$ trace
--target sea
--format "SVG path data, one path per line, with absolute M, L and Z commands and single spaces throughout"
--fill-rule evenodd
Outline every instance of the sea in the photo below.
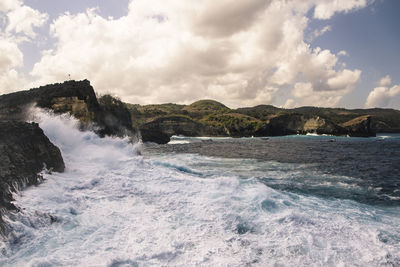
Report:
M 193 138 L 176 136 L 166 145 L 134 143 L 128 139 L 100 138 L 91 131 L 79 131 L 78 121 L 66 115 L 58 116 L 38 110 L 35 118 L 51 141 L 61 149 L 67 170 L 63 173 L 43 171 L 44 182 L 15 194 L 15 204 L 21 211 L 4 217 L 10 228 L 9 236 L 0 242 L 0 266 L 270 266 L 400 266 L 400 135 L 386 134 L 371 138 L 356 138 L 312 135 L 256 138 Z

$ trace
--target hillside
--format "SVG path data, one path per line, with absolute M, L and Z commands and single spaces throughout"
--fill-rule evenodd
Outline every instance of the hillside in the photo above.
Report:
M 167 133 L 168 135 L 185 133 L 184 129 L 190 121 L 190 136 L 229 136 L 233 137 L 254 136 L 267 136 L 314 133 L 336 135 L 365 136 L 373 136 L 377 133 L 395 133 L 400 132 L 400 111 L 392 109 L 351 109 L 335 108 L 303 107 L 292 109 L 286 109 L 275 107 L 271 105 L 261 105 L 235 109 L 231 109 L 223 104 L 213 100 L 201 100 L 188 105 L 167 104 L 149 105 L 125 104 L 131 114 L 134 128 L 147 131 L 149 127 L 154 130 Z

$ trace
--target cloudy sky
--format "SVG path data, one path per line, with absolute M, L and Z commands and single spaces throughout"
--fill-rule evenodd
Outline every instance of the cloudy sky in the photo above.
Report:
M 400 33 L 399 0 L 169 0 L 0 0 L 0 94 L 66 80 L 70 77 L 76 80 L 89 79 L 97 92 L 117 95 L 124 101 L 132 103 L 190 103 L 199 99 L 215 99 L 231 107 L 271 104 L 286 107 L 309 105 L 315 106 L 356 108 L 365 107 L 388 107 L 400 109 Z

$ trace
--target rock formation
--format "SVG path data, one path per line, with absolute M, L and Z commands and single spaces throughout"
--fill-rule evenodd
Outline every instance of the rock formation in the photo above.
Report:
M 50 142 L 36 123 L 30 123 L 15 121 L 0 121 L 0 234 L 4 233 L 4 226 L 1 218 L 3 213 L 7 210 L 16 210 L 17 208 L 11 203 L 12 199 L 12 193 L 25 187 L 31 185 L 36 185 L 42 179 L 40 172 L 45 168 L 51 171 L 63 172 L 65 167 L 61 154 L 59 149 Z
M 267 120 L 266 124 L 262 129 L 259 134 L 270 136 L 277 136 L 295 134 L 301 134 L 314 133 L 318 134 L 339 135 L 345 134 L 346 130 L 339 126 L 333 123 L 326 119 L 322 118 L 318 116 L 311 116 L 299 114 L 281 114 L 283 115 L 272 116 L 269 120 Z
M 194 136 L 192 137 L 205 136 L 228 136 L 225 131 L 219 128 L 197 122 L 190 118 L 183 116 L 176 115 L 174 116 L 165 116 L 156 118 L 140 126 L 139 130 L 141 134 L 143 142 L 153 142 L 161 144 L 168 143 L 171 136 L 175 135 Z
M 375 136 L 375 134 L 371 129 L 371 116 L 367 115 L 363 115 L 365 116 L 361 116 L 349 121 L 342 124 L 340 125 L 343 127 L 347 130 L 349 136 L 356 137 L 364 137 Z
M 81 81 L 67 81 L 63 83 L 48 85 L 26 91 L 22 91 L 0 96 L 0 118 L 7 119 L 24 120 L 29 117 L 28 108 L 35 104 L 39 107 L 53 110 L 56 113 L 69 113 L 81 121 L 82 127 L 86 127 L 93 122 L 96 124 L 95 131 L 102 136 L 107 135 L 113 135 L 121 137 L 132 131 L 132 123 L 129 112 L 122 103 L 111 97 L 104 97 L 103 101 L 99 103 L 93 88 L 87 80 Z
M 400 132 L 400 111 L 388 109 L 349 110 L 338 108 L 303 107 L 294 109 L 283 109 L 268 105 L 260 105 L 255 107 L 231 109 L 222 104 L 212 100 L 201 100 L 189 105 L 165 104 L 144 106 L 127 104 L 131 114 L 133 123 L 142 132 L 143 140 L 164 143 L 168 141 L 170 136 L 182 134 L 190 136 L 225 136 L 236 137 L 259 136 L 275 136 L 314 133 L 319 134 L 353 136 L 375 136 L 375 132 Z M 362 120 L 363 116 L 370 116 L 369 122 Z M 160 139 L 154 138 L 156 136 L 164 136 Z

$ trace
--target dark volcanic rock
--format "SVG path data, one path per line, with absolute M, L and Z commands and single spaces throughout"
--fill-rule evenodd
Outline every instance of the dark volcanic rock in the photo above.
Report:
M 132 130 L 132 124 L 128 110 L 120 102 L 110 101 L 103 104 L 99 103 L 93 88 L 87 79 L 82 81 L 68 81 L 61 83 L 48 85 L 26 91 L 22 91 L 0 96 L 0 119 L 6 119 L 25 120 L 29 117 L 26 109 L 36 103 L 38 107 L 50 109 L 57 113 L 69 113 L 81 121 L 83 127 L 87 126 L 94 121 L 97 126 L 94 130 L 102 136 L 106 135 L 123 136 Z
M 68 81 L 63 83 L 48 85 L 25 91 L 20 91 L 13 93 L 0 96 L 0 116 L 5 116 L 10 108 L 19 107 L 23 107 L 29 104 L 37 103 L 39 107 L 52 109 L 55 105 L 55 112 L 64 112 L 63 108 L 67 110 L 69 105 L 72 112 L 73 102 L 85 104 L 88 111 L 92 113 L 100 109 L 93 89 L 90 85 L 89 81 L 85 80 L 80 82 L 72 81 Z M 64 103 L 64 105 L 57 105 L 57 103 Z M 9 117 L 5 118 L 9 120 Z
M 49 170 L 60 172 L 64 171 L 65 166 L 59 149 L 50 142 L 36 123 L 29 123 L 14 121 L 0 121 L 0 234 L 4 231 L 1 216 L 6 209 L 11 210 L 17 208 L 11 203 L 12 199 L 11 192 L 22 189 L 23 187 L 36 184 L 42 179 L 39 173 L 46 167 Z
M 147 142 L 153 142 L 157 143 L 162 144 L 168 143 L 172 135 L 180 135 L 197 137 L 198 136 L 226 136 L 226 134 L 223 130 L 207 125 L 202 124 L 184 116 L 166 116 L 157 118 L 139 127 L 142 137 L 142 141 Z
M 131 116 L 129 110 L 125 106 L 123 102 L 116 98 L 109 95 L 104 95 L 99 98 L 99 102 L 101 109 L 97 118 L 97 125 L 104 125 L 98 132 L 101 136 L 108 135 L 115 135 L 121 137 L 132 134 L 132 123 Z
M 343 127 L 347 130 L 349 135 L 355 137 L 365 137 L 376 136 L 375 132 L 372 131 L 371 126 L 371 116 L 367 115 L 363 116 L 361 116 L 342 124 Z
M 296 134 L 316 133 L 318 134 L 341 135 L 346 134 L 346 129 L 338 125 L 318 116 L 310 116 L 299 114 L 282 114 L 284 115 L 275 116 L 269 119 L 266 125 L 260 129 L 257 135 L 261 135 L 278 136 Z

